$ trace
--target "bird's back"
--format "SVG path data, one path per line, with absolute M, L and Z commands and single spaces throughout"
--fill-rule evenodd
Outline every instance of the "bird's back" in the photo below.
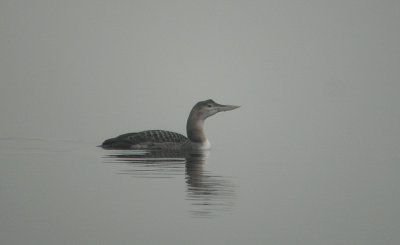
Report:
M 187 142 L 188 140 L 184 135 L 177 133 L 169 131 L 161 130 L 148 130 L 140 132 L 133 133 L 129 133 L 118 136 L 117 137 L 108 139 L 103 142 L 101 146 L 106 149 L 130 149 L 135 148 L 148 147 L 154 145 L 159 146 L 163 144 L 178 144 Z

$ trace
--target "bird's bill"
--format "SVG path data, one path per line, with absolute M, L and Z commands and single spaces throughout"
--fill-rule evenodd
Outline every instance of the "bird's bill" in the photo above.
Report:
M 228 111 L 239 108 L 241 106 L 231 105 L 221 105 L 219 104 L 215 107 L 219 110 L 217 111 Z

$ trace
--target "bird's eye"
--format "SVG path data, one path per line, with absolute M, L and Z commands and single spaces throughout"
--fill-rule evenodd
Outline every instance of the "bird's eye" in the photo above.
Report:
M 206 105 L 210 108 L 213 106 L 210 104 Z

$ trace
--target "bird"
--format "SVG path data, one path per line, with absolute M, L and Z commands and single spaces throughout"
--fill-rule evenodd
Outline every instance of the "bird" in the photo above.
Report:
M 211 145 L 204 132 L 204 123 L 207 118 L 219 112 L 228 111 L 241 107 L 234 105 L 224 105 L 216 103 L 211 99 L 198 102 L 193 107 L 188 117 L 186 127 L 187 137 L 179 133 L 163 130 L 149 130 L 138 132 L 122 134 L 116 137 L 105 140 L 100 146 L 104 149 L 138 149 L 183 150 L 207 150 L 211 148 Z

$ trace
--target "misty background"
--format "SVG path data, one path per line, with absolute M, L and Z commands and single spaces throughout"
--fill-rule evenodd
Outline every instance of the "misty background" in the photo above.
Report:
M 154 128 L 168 129 L 185 133 L 186 118 L 191 108 L 197 101 L 211 98 L 221 103 L 242 105 L 239 118 L 229 114 L 208 121 L 207 130 L 212 139 L 212 130 L 218 130 L 234 117 L 236 122 L 229 123 L 241 136 L 258 143 L 279 140 L 281 134 L 287 134 L 302 140 L 321 140 L 370 141 L 390 147 L 398 147 L 400 135 L 399 89 L 400 41 L 399 2 L 393 1 L 211 1 L 0 1 L 0 80 L 0 137 L 63 138 L 98 142 L 107 137 L 126 132 Z M 262 125 L 264 129 L 249 136 L 251 129 Z
M 22 244 L 32 240 L 42 244 L 95 244 L 104 243 L 129 244 L 136 239 L 143 244 L 187 244 L 191 242 L 217 244 L 271 242 L 275 244 L 398 244 L 400 227 L 398 208 L 400 204 L 400 109 L 400 1 L 341 0 L 337 1 L 57 1 L 20 1 L 0 0 L 0 180 L 2 240 L 10 244 Z M 242 105 L 239 109 L 207 119 L 205 131 L 214 149 L 203 170 L 191 170 L 182 164 L 171 166 L 178 177 L 167 179 L 138 179 L 116 174 L 129 167 L 104 163 L 105 151 L 95 147 L 105 139 L 124 133 L 152 129 L 163 129 L 184 133 L 188 114 L 195 102 L 212 99 L 221 104 Z M 193 206 L 185 197 L 190 187 L 184 179 L 191 172 L 229 192 L 230 213 L 214 219 L 192 221 L 185 210 Z M 133 163 L 128 170 L 140 175 L 143 171 Z M 155 175 L 164 174 L 162 166 L 151 170 Z

